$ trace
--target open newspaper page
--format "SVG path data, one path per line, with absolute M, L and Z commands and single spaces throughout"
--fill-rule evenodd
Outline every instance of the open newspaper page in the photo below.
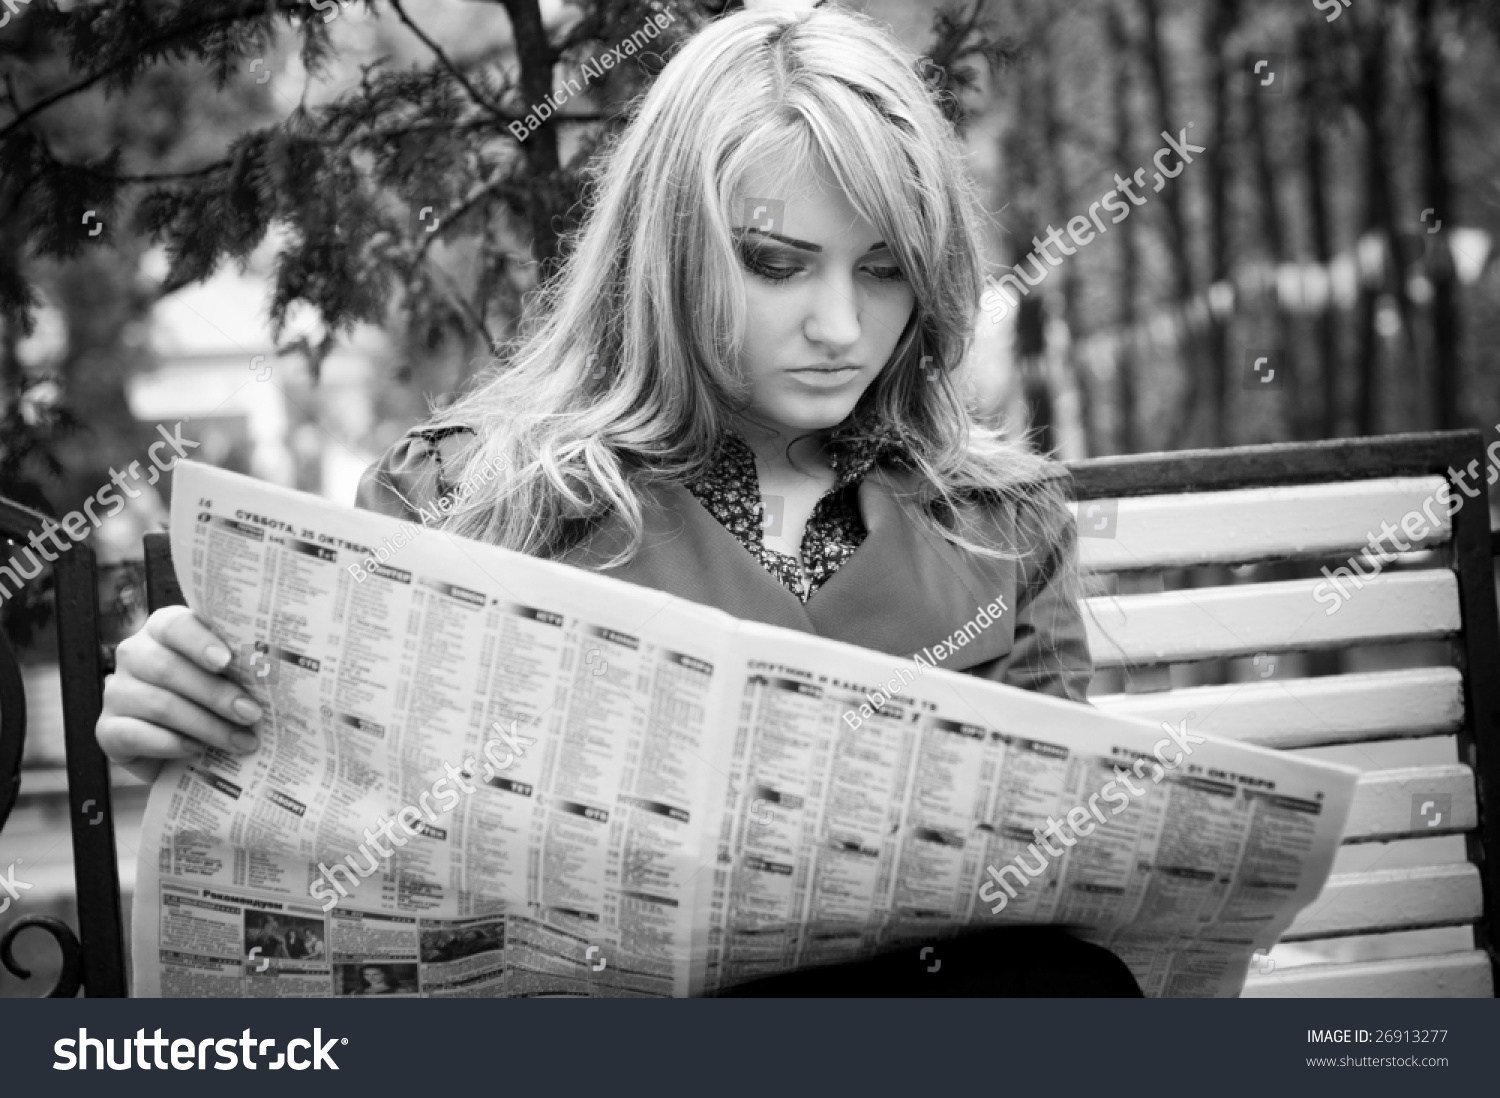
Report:
M 135 994 L 148 996 L 539 995 L 687 995 L 689 947 L 705 812 L 721 810 L 728 781 L 707 763 L 730 678 L 723 668 L 734 619 L 667 595 L 396 521 L 185 461 L 177 469 L 172 512 L 172 553 L 187 600 L 232 647 L 238 678 L 265 708 L 260 751 L 245 757 L 215 751 L 169 765 L 153 788 L 147 811 L 133 927 Z
M 1268 947 L 1323 886 L 1348 810 L 1357 773 L 1326 764 L 1138 721 L 821 638 L 745 622 L 670 596 L 186 462 L 178 467 L 172 518 L 173 557 L 188 601 L 235 650 L 237 676 L 266 708 L 260 751 L 245 757 L 214 751 L 169 765 L 151 790 L 133 920 L 137 995 L 707 995 L 754 977 L 911 946 L 921 950 L 967 928 L 1057 922 L 1116 951 L 1151 995 L 1236 995 L 1254 949 Z
M 1349 810 L 1357 771 L 1197 734 L 1189 720 L 1172 729 L 837 643 L 746 623 L 741 630 L 746 663 L 731 761 L 733 810 L 723 818 L 708 922 L 697 941 L 705 991 L 794 967 L 861 958 L 901 946 L 940 963 L 942 938 L 966 929 L 1026 923 L 1059 923 L 1109 947 L 1127 963 L 1148 996 L 1238 995 L 1254 950 L 1269 947 L 1323 887 Z

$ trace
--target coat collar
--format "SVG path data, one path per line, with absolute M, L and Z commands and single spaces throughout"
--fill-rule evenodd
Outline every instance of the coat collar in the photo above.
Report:
M 904 509 L 901 500 L 915 496 L 915 474 L 877 467 L 859 485 L 859 505 L 869 534 L 851 557 L 805 604 L 778 582 L 684 487 L 657 487 L 647 492 L 642 549 L 628 564 L 604 571 L 599 565 L 628 542 L 624 525 L 616 515 L 608 518 L 587 542 L 564 557 L 564 562 L 669 593 L 750 620 L 807 632 L 906 658 L 950 637 L 999 594 L 1015 590 L 1015 563 L 974 557 L 919 525 Z M 993 659 L 1011 650 L 1012 628 L 995 626 L 937 662 L 940 667 L 965 668 Z M 1001 623 L 1013 622 L 1013 614 L 1004 614 Z

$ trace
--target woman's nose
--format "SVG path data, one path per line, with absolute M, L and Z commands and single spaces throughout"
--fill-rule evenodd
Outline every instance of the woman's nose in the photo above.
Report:
M 804 334 L 809 341 L 833 347 L 850 347 L 857 341 L 860 334 L 859 312 L 855 288 L 851 279 L 826 275 L 809 283 L 809 291 L 814 295 L 804 325 Z

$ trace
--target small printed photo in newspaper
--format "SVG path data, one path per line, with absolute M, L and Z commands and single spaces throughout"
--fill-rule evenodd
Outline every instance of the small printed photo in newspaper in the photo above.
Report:
M 247 957 L 257 956 L 274 960 L 303 961 L 326 961 L 325 919 L 286 913 L 279 914 L 248 909 L 245 913 L 245 952 Z
M 394 963 L 377 960 L 363 962 L 341 963 L 334 966 L 335 991 L 338 996 L 390 995 L 415 997 L 419 989 L 418 966 L 414 963 Z

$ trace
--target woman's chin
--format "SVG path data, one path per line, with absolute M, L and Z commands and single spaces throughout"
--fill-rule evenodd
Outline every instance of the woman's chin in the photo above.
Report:
M 852 413 L 858 400 L 844 399 L 819 399 L 799 401 L 796 406 L 778 408 L 760 413 L 752 410 L 750 417 L 761 422 L 774 424 L 784 432 L 802 434 L 833 429 L 845 422 Z

